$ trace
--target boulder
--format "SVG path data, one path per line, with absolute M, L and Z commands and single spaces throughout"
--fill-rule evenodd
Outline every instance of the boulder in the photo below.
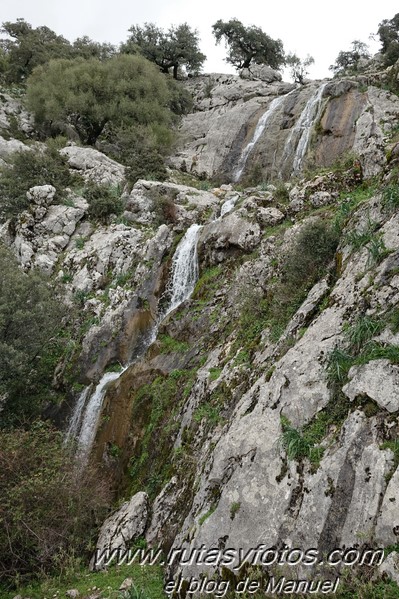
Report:
M 71 168 L 79 171 L 85 180 L 98 184 L 115 185 L 123 185 L 125 178 L 125 170 L 123 166 L 102 153 L 92 148 L 71 145 L 60 150 L 60 154 L 66 157 Z
M 393 364 L 387 359 L 378 359 L 363 365 L 352 367 L 349 372 L 349 382 L 343 387 L 343 391 L 348 398 L 352 401 L 359 396 L 366 396 L 373 400 L 382 408 L 391 413 L 399 411 L 399 366 Z
M 257 211 L 257 219 L 259 223 L 262 227 L 274 226 L 280 223 L 285 219 L 285 215 L 281 211 L 274 207 L 269 207 L 265 208 L 261 206 Z
M 220 262 L 226 254 L 232 251 L 242 251 L 249 252 L 255 249 L 260 242 L 261 238 L 261 231 L 258 223 L 254 223 L 249 221 L 236 212 L 230 212 L 222 218 L 205 225 L 202 230 L 199 239 L 198 246 L 200 254 L 208 257 L 211 263 Z
M 99 565 L 96 562 L 96 556 L 105 550 L 119 549 L 122 551 L 127 549 L 134 540 L 143 535 L 146 527 L 149 510 L 149 499 L 147 494 L 143 492 L 139 492 L 133 496 L 130 500 L 125 502 L 122 506 L 103 523 L 100 532 L 96 547 L 96 552 L 92 559 L 91 564 L 92 569 L 99 569 Z
M 260 65 L 254 64 L 247 68 L 240 70 L 240 76 L 242 79 L 253 80 L 259 80 L 267 83 L 271 83 L 277 81 L 282 81 L 282 76 L 280 72 L 275 70 L 270 67 L 266 65 Z
M 8 162 L 13 155 L 17 152 L 31 151 L 27 145 L 22 142 L 18 140 L 14 139 L 7 140 L 0 136 L 0 157 L 3 161 Z

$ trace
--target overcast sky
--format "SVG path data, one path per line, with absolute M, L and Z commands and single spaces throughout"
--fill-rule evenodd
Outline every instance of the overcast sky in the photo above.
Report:
M 310 72 L 312 79 L 332 76 L 328 68 L 335 60 L 340 50 L 349 50 L 351 42 L 356 39 L 370 44 L 372 52 L 377 52 L 379 43 L 369 41 L 369 35 L 376 32 L 379 23 L 384 19 L 391 19 L 399 10 L 398 1 L 390 0 L 371 2 L 364 0 L 334 0 L 330 2 L 322 2 L 314 0 L 276 0 L 269 2 L 262 0 L 77 0 L 1 0 L 0 10 L 1 22 L 23 18 L 34 26 L 45 25 L 72 41 L 86 34 L 97 41 L 105 41 L 117 44 L 128 37 L 128 29 L 132 24 L 141 25 L 145 22 L 153 22 L 164 28 L 186 22 L 192 27 L 198 29 L 201 40 L 201 50 L 209 57 L 203 68 L 205 72 L 235 72 L 222 60 L 226 55 L 223 46 L 215 46 L 211 28 L 218 19 L 226 20 L 237 18 L 247 25 L 257 25 L 273 38 L 280 38 L 283 42 L 285 51 L 294 52 L 302 58 L 309 54 L 315 58 L 315 63 Z

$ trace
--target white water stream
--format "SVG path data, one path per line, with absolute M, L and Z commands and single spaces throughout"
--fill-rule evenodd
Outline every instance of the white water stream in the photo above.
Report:
M 284 100 L 286 96 L 284 95 L 276 98 L 272 101 L 269 107 L 260 118 L 256 126 L 252 139 L 243 150 L 240 157 L 237 165 L 233 172 L 233 182 L 238 182 L 241 177 L 249 157 L 255 145 L 265 130 L 273 114 Z
M 300 169 L 308 147 L 312 128 L 320 113 L 322 98 L 327 82 L 323 83 L 309 99 L 299 118 L 295 124 L 286 142 L 283 154 L 282 165 L 292 153 L 293 140 L 298 140 L 296 147 L 293 161 L 292 172 L 297 173 Z
M 194 223 L 187 231 L 177 247 L 173 258 L 170 281 L 165 293 L 169 297 L 166 306 L 157 319 L 153 327 L 148 333 L 139 355 L 134 356 L 133 360 L 124 366 L 121 371 L 105 373 L 92 392 L 92 384 L 84 389 L 77 402 L 71 417 L 66 435 L 66 440 L 77 439 L 79 457 L 84 463 L 88 459 L 95 437 L 104 397 L 109 383 L 118 379 L 128 367 L 141 357 L 156 338 L 160 325 L 167 315 L 175 309 L 190 296 L 194 289 L 199 273 L 197 250 L 198 237 L 202 226 Z

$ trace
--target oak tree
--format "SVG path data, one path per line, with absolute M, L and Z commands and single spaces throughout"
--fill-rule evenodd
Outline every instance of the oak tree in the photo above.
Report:
M 238 69 L 247 68 L 253 63 L 258 64 L 266 64 L 273 68 L 278 69 L 284 64 L 285 60 L 282 41 L 278 39 L 274 40 L 258 27 L 254 26 L 245 27 L 239 20 L 234 18 L 227 22 L 219 20 L 213 25 L 213 33 L 218 45 L 223 39 L 228 49 L 228 54 L 226 61 Z

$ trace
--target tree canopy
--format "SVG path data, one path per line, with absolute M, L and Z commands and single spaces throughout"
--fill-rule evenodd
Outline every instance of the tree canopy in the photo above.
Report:
M 134 25 L 128 30 L 131 34 L 126 43 L 121 46 L 121 52 L 128 53 L 140 53 L 146 58 L 157 65 L 163 73 L 168 73 L 172 69 L 174 78 L 177 79 L 179 70 L 183 67 L 187 72 L 193 74 L 198 73 L 201 69 L 206 57 L 199 49 L 199 37 L 197 31 L 191 29 L 186 22 L 178 26 L 173 26 L 166 32 L 152 23 L 145 23 L 143 27 Z
M 0 40 L 0 46 L 6 54 L 8 61 L 8 65 L 6 77 L 9 82 L 20 82 L 25 80 L 36 66 L 43 64 L 51 58 L 60 58 L 70 54 L 70 42 L 63 37 L 59 36 L 46 26 L 41 26 L 35 29 L 23 19 L 17 19 L 17 22 L 5 22 L 2 26 L 1 33 L 8 36 Z
M 248 68 L 252 62 L 258 64 L 266 64 L 273 68 L 278 69 L 284 64 L 285 60 L 282 41 L 278 39 L 274 40 L 258 27 L 254 26 L 245 27 L 238 19 L 232 19 L 227 22 L 219 20 L 212 26 L 217 45 L 223 39 L 228 49 L 228 54 L 226 61 L 236 67 L 237 69 Z
M 369 52 L 367 44 L 357 40 L 352 41 L 352 49 L 348 51 L 340 51 L 334 64 L 328 68 L 333 71 L 334 75 L 341 75 L 347 73 L 355 73 L 359 70 L 360 64 L 362 59 L 370 59 L 371 56 Z
M 87 59 L 93 57 L 103 60 L 111 57 L 117 51 L 111 44 L 95 42 L 86 36 L 77 39 L 72 44 L 66 39 L 45 26 L 33 27 L 23 19 L 18 19 L 14 22 L 3 22 L 1 32 L 5 37 L 0 40 L 0 73 L 3 72 L 5 78 L 8 83 L 23 83 L 37 66 L 42 65 L 51 60 L 62 58 L 69 59 L 80 57 Z
M 314 64 L 314 58 L 308 54 L 305 59 L 301 59 L 294 53 L 289 53 L 286 58 L 286 63 L 290 70 L 290 73 L 295 83 L 304 84 L 305 77 L 308 73 L 308 67 Z
M 90 145 L 94 145 L 106 127 L 115 129 L 122 126 L 126 128 L 137 125 L 153 128 L 169 128 L 173 120 L 173 114 L 169 107 L 171 96 L 166 79 L 159 72 L 157 68 L 141 56 L 117 55 L 106 61 L 97 59 L 55 60 L 37 68 L 28 80 L 27 95 L 28 106 L 34 114 L 37 124 L 55 130 L 60 129 L 67 123 L 76 130 L 82 142 Z
M 399 12 L 391 20 L 386 19 L 380 23 L 377 31 L 382 45 L 381 52 L 384 56 L 385 64 L 389 66 L 395 63 L 399 58 Z

